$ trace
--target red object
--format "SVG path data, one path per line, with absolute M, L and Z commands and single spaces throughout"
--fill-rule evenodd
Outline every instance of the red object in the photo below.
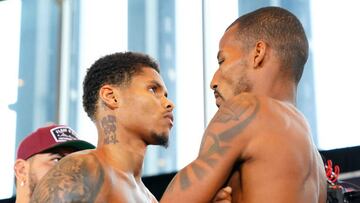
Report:
M 340 172 L 340 167 L 337 165 L 334 166 L 334 170 L 333 168 L 333 164 L 331 160 L 328 160 L 326 165 L 325 166 L 326 175 L 329 182 L 330 181 L 331 183 L 335 183 L 337 180 L 339 176 Z
M 85 141 L 78 139 L 74 130 L 67 126 L 61 125 L 53 125 L 49 126 L 40 128 L 33 132 L 24 139 L 23 139 L 18 148 L 17 155 L 17 159 L 22 159 L 26 160 L 34 155 L 56 147 L 70 147 L 78 150 L 91 149 L 95 149 L 95 146 Z

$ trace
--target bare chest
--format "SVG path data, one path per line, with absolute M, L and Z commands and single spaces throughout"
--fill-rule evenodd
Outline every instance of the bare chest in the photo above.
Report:
M 104 183 L 103 187 L 96 201 L 97 202 L 107 202 L 112 203 L 110 202 L 119 203 L 157 203 L 157 201 L 149 191 L 145 187 L 142 183 L 137 183 L 127 178 L 122 176 L 118 177 L 111 176 L 111 179 L 109 176 Z

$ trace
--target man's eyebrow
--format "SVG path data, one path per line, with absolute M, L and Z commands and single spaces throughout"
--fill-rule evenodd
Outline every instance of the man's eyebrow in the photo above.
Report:
M 157 86 L 158 87 L 163 88 L 163 87 L 159 82 L 155 80 L 151 80 L 150 83 L 152 83 L 152 84 Z
M 69 152 L 65 150 L 66 151 L 64 151 L 60 149 L 49 149 L 51 150 L 44 151 L 44 153 L 48 153 L 52 155 L 58 155 L 62 156 L 64 155 L 65 153 L 65 155 Z M 78 150 L 73 150 L 75 151 L 71 151 L 71 153 L 76 151 Z
M 63 154 L 57 151 L 49 151 L 48 153 L 52 155 L 60 155 Z

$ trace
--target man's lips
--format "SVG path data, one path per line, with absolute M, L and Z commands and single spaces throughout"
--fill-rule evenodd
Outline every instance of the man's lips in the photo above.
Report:
M 216 100 L 216 104 L 219 108 L 221 102 L 223 99 L 220 93 L 216 91 L 214 91 L 214 95 Z
M 170 119 L 169 120 L 171 125 L 173 125 L 173 119 L 174 121 L 173 115 L 170 111 L 169 113 L 165 113 L 164 118 Z

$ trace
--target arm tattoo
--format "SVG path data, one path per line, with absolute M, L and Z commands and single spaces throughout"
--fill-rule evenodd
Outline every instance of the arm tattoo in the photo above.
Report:
M 86 159 L 76 159 L 70 158 L 63 161 L 65 162 L 60 163 L 50 170 L 43 181 L 37 186 L 31 199 L 31 203 L 56 202 L 94 202 L 96 199 L 104 181 L 104 171 L 97 159 L 94 155 L 90 155 L 92 160 L 90 165 Z
M 221 108 L 219 109 L 219 113 L 216 114 L 213 119 L 213 122 L 225 123 L 231 120 L 239 120 L 241 116 L 245 114 L 250 114 L 243 119 L 245 120 L 250 118 L 248 117 L 254 116 L 257 112 L 259 107 L 259 103 L 258 99 L 254 96 L 247 96 L 244 98 L 240 98 L 240 100 L 234 101 L 228 104 L 226 104 Z
M 104 143 L 105 144 L 115 144 L 119 142 L 117 139 L 116 130 L 116 117 L 111 115 L 109 115 L 102 118 L 101 122 L 101 126 L 103 129 L 105 134 Z
M 258 113 L 260 107 L 260 103 L 257 97 L 253 96 L 244 96 L 235 101 L 222 106 L 211 122 L 213 125 L 217 123 L 222 124 L 226 124 L 229 122 L 237 122 L 234 126 L 228 128 L 222 132 L 212 132 L 209 130 L 206 131 L 201 144 L 200 153 L 198 159 L 210 168 L 215 168 L 218 164 L 219 160 L 231 149 L 231 143 L 235 137 L 240 136 L 243 131 L 254 119 Z M 191 186 L 188 173 L 191 170 L 199 181 L 206 175 L 208 171 L 203 165 L 193 162 L 189 167 L 179 172 L 179 176 L 174 177 L 180 179 L 180 187 L 183 191 Z M 174 180 L 171 184 L 169 188 L 173 188 L 175 183 L 179 181 Z M 205 142 L 209 146 L 205 151 Z
M 180 176 L 180 184 L 182 189 L 184 189 L 188 188 L 191 184 L 190 180 L 189 179 L 188 174 L 185 172 L 186 173 L 181 173 Z M 187 168 L 185 168 L 185 170 L 186 172 Z
M 202 180 L 205 174 L 205 169 L 203 169 L 200 165 L 195 162 L 192 164 L 192 168 L 194 173 L 197 178 L 197 179 Z

